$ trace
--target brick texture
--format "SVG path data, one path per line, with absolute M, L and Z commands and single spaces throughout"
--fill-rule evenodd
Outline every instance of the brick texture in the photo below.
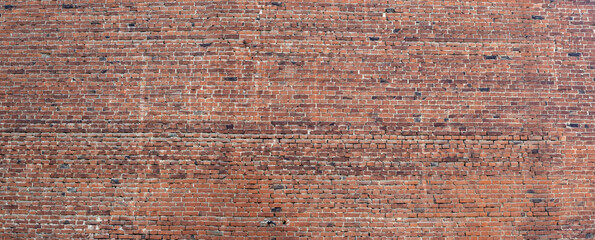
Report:
M 351 0 L 323 2 L 305 1 L 4 1 L 0 10 L 0 239 L 420 239 L 595 239 L 595 4 L 594 0 L 498 1 L 423 0 L 401 1 Z

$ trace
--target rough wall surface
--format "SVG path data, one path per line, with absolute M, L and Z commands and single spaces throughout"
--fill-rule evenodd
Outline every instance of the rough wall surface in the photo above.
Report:
M 402 238 L 587 239 L 595 236 L 595 1 L 441 1 L 335 1 L 328 3 L 301 1 L 26 1 L 8 1 L 0 9 L 0 237 L 8 239 L 120 239 L 369 239 Z

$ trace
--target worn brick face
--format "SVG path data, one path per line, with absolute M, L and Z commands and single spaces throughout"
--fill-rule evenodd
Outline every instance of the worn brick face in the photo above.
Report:
M 595 2 L 587 0 L 563 1 L 441 1 L 333 1 L 329 3 L 306 1 L 7 1 L 0 8 L 0 239 L 346 239 L 425 238 L 506 239 L 589 239 L 595 235 Z

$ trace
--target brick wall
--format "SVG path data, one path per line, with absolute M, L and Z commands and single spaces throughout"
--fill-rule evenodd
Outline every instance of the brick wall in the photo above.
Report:
M 402 238 L 587 239 L 595 236 L 595 1 L 498 1 L 335 1 L 328 3 L 305 1 L 7 1 L 0 8 L 0 237 L 7 239 L 118 239 L 369 239 Z

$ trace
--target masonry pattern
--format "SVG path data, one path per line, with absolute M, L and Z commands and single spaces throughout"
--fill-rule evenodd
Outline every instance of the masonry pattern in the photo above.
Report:
M 592 0 L 500 1 L 419 0 L 405 1 L 348 0 L 325 3 L 317 1 L 8 1 L 0 9 L 0 239 L 421 239 L 589 239 L 595 236 L 595 4 Z

